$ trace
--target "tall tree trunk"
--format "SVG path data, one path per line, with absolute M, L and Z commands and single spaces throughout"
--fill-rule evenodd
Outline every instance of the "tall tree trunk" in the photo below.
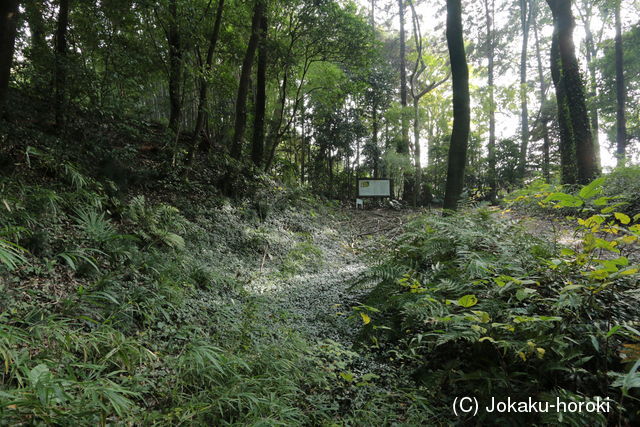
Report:
M 371 4 L 370 11 L 370 25 L 373 27 L 375 27 L 375 0 L 371 0 L 370 3 Z
M 167 32 L 167 43 L 169 47 L 169 105 L 170 109 L 169 116 L 169 128 L 177 135 L 180 130 L 180 121 L 182 118 L 182 73 L 183 69 L 182 62 L 182 44 L 178 19 L 178 7 L 177 0 L 169 0 L 169 13 L 171 16 L 169 22 L 169 28 Z
M 45 87 L 51 83 L 48 77 L 48 59 L 49 50 L 46 39 L 46 29 L 43 17 L 43 9 L 44 5 L 42 0 L 28 1 L 23 3 L 26 18 L 31 36 L 30 45 L 30 51 L 28 57 L 34 72 L 32 83 L 36 90 L 45 93 L 49 88 Z
M 561 183 L 572 185 L 577 183 L 576 151 L 570 112 L 566 92 L 565 84 L 560 56 L 557 30 L 554 30 L 552 41 L 550 62 L 551 66 L 551 73 L 555 88 L 558 114 L 558 124 L 560 136 L 560 140 L 559 149 L 560 153 Z
M 373 160 L 373 177 L 378 179 L 379 175 L 379 155 L 378 142 L 379 122 L 378 115 L 377 102 L 374 100 L 372 104 L 372 142 L 373 154 L 372 152 Z
M 169 91 L 170 109 L 169 128 L 177 135 L 179 131 L 182 109 L 182 75 L 183 69 L 182 46 L 180 34 L 177 0 L 169 0 L 169 7 L 170 19 L 167 33 L 167 37 L 169 60 Z
M 187 156 L 187 163 L 189 166 L 192 164 L 204 127 L 206 112 L 208 93 L 208 80 L 212 67 L 214 53 L 218 42 L 225 0 L 219 0 L 218 3 L 213 27 L 207 52 L 206 60 L 201 70 L 202 74 L 199 83 L 199 94 L 196 121 L 193 136 L 193 141 L 192 146 Z
M 66 109 L 66 98 L 67 66 L 67 36 L 69 20 L 69 0 L 60 0 L 56 34 L 55 67 L 55 107 L 56 127 L 61 130 L 64 126 Z
M 306 162 L 306 151 L 307 153 L 306 145 L 307 141 L 306 140 L 305 115 L 305 108 L 302 104 L 300 115 L 301 137 L 301 163 L 300 182 L 301 186 L 305 184 Z
M 265 125 L 266 89 L 266 78 L 268 51 L 267 46 L 268 24 L 266 10 L 261 17 L 260 26 L 260 34 L 257 69 L 257 80 L 254 125 L 254 131 L 253 135 L 251 157 L 254 164 L 259 167 L 263 164 Z
M 588 4 L 587 6 L 588 10 L 583 13 L 582 18 L 585 31 L 585 42 L 586 60 L 589 73 L 589 89 L 588 98 L 591 104 L 591 109 L 590 113 L 592 134 L 595 148 L 598 167 L 600 167 L 601 162 L 600 153 L 599 130 L 599 113 L 597 103 L 597 97 L 598 93 L 597 86 L 597 69 L 595 59 L 597 55 L 597 50 L 591 27 L 591 21 L 593 4 L 591 0 L 587 0 Z
M 408 121 L 405 113 L 407 105 L 408 94 L 407 85 L 406 62 L 406 46 L 405 23 L 405 11 L 404 0 L 398 0 L 399 13 L 400 35 L 400 101 L 402 109 L 401 120 L 401 127 L 402 135 L 400 143 L 397 150 L 398 153 L 407 154 L 409 153 L 409 138 Z
M 538 71 L 540 98 L 540 124 L 542 129 L 543 143 L 543 160 L 542 171 L 545 182 L 550 183 L 550 141 L 548 125 L 548 119 L 545 110 L 545 105 L 547 101 L 546 94 L 546 85 L 542 60 L 539 36 L 538 31 L 538 22 L 535 22 L 533 26 L 534 30 L 536 54 Z
M 413 101 L 414 115 L 414 124 L 413 128 L 414 136 L 414 155 L 415 175 L 413 197 L 413 205 L 417 207 L 420 203 L 422 192 L 422 174 L 421 157 L 420 136 L 419 109 L 419 97 L 414 97 Z
M 413 203 L 416 207 L 422 199 L 422 170 L 421 161 L 420 132 L 420 117 L 419 102 L 422 97 L 436 88 L 448 80 L 448 75 L 443 79 L 439 81 L 427 82 L 420 84 L 419 79 L 428 68 L 423 59 L 423 40 L 420 25 L 420 21 L 414 3 L 409 3 L 412 13 L 413 31 L 416 57 L 410 78 L 410 91 L 413 102 L 413 109 L 414 115 L 413 119 L 414 141 L 414 159 L 415 173 L 413 189 Z
M 488 198 L 491 203 L 495 203 L 497 196 L 496 150 L 496 123 L 495 90 L 495 67 L 494 63 L 495 59 L 495 38 L 493 20 L 494 22 L 495 4 L 495 0 L 484 0 L 485 6 L 485 13 L 487 32 L 486 36 L 488 68 L 489 105 L 489 139 L 487 148 L 488 150 L 488 182 L 489 188 Z
M 615 8 L 614 12 L 615 16 L 615 57 L 616 79 L 617 108 L 616 123 L 616 143 L 617 166 L 624 166 L 626 158 L 626 144 L 627 136 L 625 108 L 626 98 L 626 88 L 624 72 L 624 58 L 621 16 L 620 17 L 621 0 L 617 0 L 615 4 Z
M 571 8 L 571 2 L 566 0 L 547 0 L 553 14 L 555 27 L 557 34 L 558 48 L 562 65 L 562 74 L 568 103 L 575 142 L 578 174 L 578 183 L 587 184 L 600 173 L 596 160 L 595 152 L 585 98 L 585 88 L 580 73 L 579 65 L 575 53 L 575 46 L 573 40 L 573 32 L 575 24 Z
M 4 113 L 4 108 L 9 84 L 14 53 L 18 13 L 18 0 L 5 0 L 0 5 L 0 114 Z
M 447 25 L 446 34 L 451 66 L 453 95 L 453 125 L 449 151 L 446 187 L 443 209 L 456 210 L 459 198 L 463 190 L 468 140 L 470 129 L 470 111 L 469 74 L 464 46 L 462 20 L 461 0 L 447 0 Z
M 237 94 L 234 133 L 230 153 L 232 157 L 238 160 L 241 158 L 244 135 L 246 127 L 246 103 L 249 86 L 251 71 L 260 36 L 260 26 L 264 9 L 264 0 L 257 0 L 255 6 L 252 20 L 251 33 L 243 61 Z
M 34 55 L 42 51 L 46 50 L 45 25 L 43 17 L 43 9 L 44 5 L 42 0 L 25 1 L 24 3 L 25 15 L 29 28 L 31 39 L 31 48 Z
M 355 178 L 359 178 L 360 160 L 360 138 L 356 139 L 356 156 L 354 168 L 353 167 L 354 171 Z
M 406 65 L 406 45 L 405 22 L 405 7 L 404 0 L 398 0 L 400 32 L 400 101 L 402 110 L 401 113 L 401 139 L 397 148 L 397 153 L 409 156 L 409 125 L 407 115 L 408 95 Z M 411 196 L 412 184 L 404 172 L 403 175 L 403 200 Z
M 527 58 L 529 33 L 531 18 L 531 12 L 529 2 L 531 0 L 519 0 L 520 6 L 520 17 L 522 36 L 522 41 L 520 63 L 520 89 L 521 111 L 521 137 L 520 156 L 518 166 L 518 174 L 520 179 L 524 180 L 526 168 L 529 138 L 529 123 L 528 100 L 527 67 Z

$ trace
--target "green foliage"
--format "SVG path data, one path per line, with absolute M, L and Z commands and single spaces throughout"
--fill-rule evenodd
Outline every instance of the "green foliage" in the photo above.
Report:
M 286 275 L 294 275 L 304 271 L 319 271 L 322 267 L 323 262 L 321 250 L 308 241 L 299 243 L 287 253 L 281 267 L 281 272 Z
M 183 249 L 185 245 L 184 239 L 173 231 L 184 232 L 183 219 L 177 208 L 164 204 L 160 204 L 153 206 L 148 205 L 144 196 L 136 196 L 130 203 L 126 211 L 125 215 L 134 225 L 133 232 L 149 245 L 159 244 L 163 244 L 176 249 Z
M 629 166 L 627 167 L 614 169 L 611 173 L 606 176 L 606 182 L 604 190 L 604 195 L 611 198 L 615 197 L 617 201 L 628 203 L 623 208 L 626 213 L 635 213 L 640 212 L 640 166 Z
M 597 214 L 586 220 L 578 220 L 583 239 L 582 249 L 558 248 L 529 234 L 512 223 L 488 211 L 476 210 L 444 219 L 424 216 L 411 223 L 398 241 L 396 251 L 383 264 L 369 271 L 369 279 L 379 283 L 367 303 L 376 309 L 361 317 L 366 326 L 361 342 L 383 358 L 392 358 L 414 381 L 437 395 L 437 400 L 450 407 L 455 396 L 477 396 L 483 405 L 488 397 L 543 400 L 557 396 L 574 402 L 601 396 L 610 398 L 619 416 L 633 423 L 637 416 L 637 364 L 626 368 L 625 364 L 637 360 L 617 351 L 626 341 L 637 342 L 638 335 L 616 336 L 614 325 L 637 321 L 637 314 L 628 306 L 625 294 L 636 290 L 639 271 L 623 253 L 637 242 L 639 231 L 629 216 L 622 214 Z M 542 187 L 540 192 L 528 197 L 547 208 L 591 209 L 596 205 L 594 198 L 601 194 L 604 180 L 600 179 L 580 189 L 576 196 Z M 605 415 L 581 414 L 568 417 L 573 425 L 603 424 Z M 536 414 L 499 414 L 498 422 L 541 422 Z M 493 424 L 497 415 L 479 412 L 480 422 L 490 416 Z M 631 395 L 631 400 L 615 393 L 617 387 L 624 396 Z
M 24 251 L 24 249 L 12 242 L 0 238 L 0 263 L 10 270 L 12 270 L 25 261 L 25 259 L 22 254 Z
M 245 277 L 256 274 L 261 256 L 268 254 L 265 276 L 282 282 L 307 271 L 320 271 L 326 253 L 311 239 L 332 210 L 301 189 L 288 190 L 266 181 L 259 193 L 268 206 L 266 210 L 249 202 L 235 206 L 204 192 L 206 201 L 175 197 L 176 208 L 156 201 L 153 192 L 123 202 L 106 197 L 104 187 L 86 177 L 83 185 L 75 185 L 63 175 L 42 165 L 40 156 L 30 153 L 31 167 L 26 170 L 39 178 L 32 181 L 6 178 L 1 183 L 0 208 L 3 230 L 0 251 L 3 273 L 0 280 L 0 418 L 4 424 L 98 425 L 115 424 L 303 425 L 328 424 L 338 419 L 375 421 L 380 413 L 391 419 L 399 419 L 382 408 L 399 408 L 396 401 L 408 402 L 410 397 L 392 398 L 377 388 L 378 376 L 358 365 L 358 355 L 336 342 L 314 343 L 300 327 L 296 316 L 282 307 L 278 297 L 258 297 L 244 290 Z M 10 242 L 16 241 L 34 251 L 27 252 Z M 50 183 L 39 177 L 52 173 Z

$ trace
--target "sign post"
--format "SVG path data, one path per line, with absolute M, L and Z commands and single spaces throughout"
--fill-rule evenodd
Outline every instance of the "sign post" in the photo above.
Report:
M 363 208 L 365 198 L 393 198 L 393 183 L 391 179 L 383 178 L 357 178 L 357 187 L 356 210 L 359 206 Z

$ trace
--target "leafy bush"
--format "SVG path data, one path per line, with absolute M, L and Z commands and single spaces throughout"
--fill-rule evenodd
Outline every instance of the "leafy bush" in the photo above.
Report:
M 635 213 L 640 212 L 640 166 L 629 166 L 627 167 L 614 169 L 611 173 L 606 176 L 606 180 L 604 186 L 604 195 L 618 198 L 627 203 L 625 210 L 626 213 Z
M 640 225 L 631 225 L 632 219 L 621 213 L 581 220 L 580 228 L 585 230 L 582 249 L 558 248 L 488 211 L 480 210 L 445 218 L 422 217 L 413 222 L 397 243 L 397 250 L 387 261 L 371 269 L 367 278 L 378 283 L 365 305 L 357 309 L 366 326 L 362 341 L 385 359 L 391 358 L 398 367 L 409 372 L 408 379 L 432 392 L 436 401 L 444 403 L 443 412 L 460 396 L 477 396 L 483 404 L 487 397 L 544 400 L 559 397 L 576 400 L 589 399 L 599 396 L 610 398 L 618 414 L 608 414 L 610 420 L 620 418 L 631 424 L 638 421 L 636 367 L 625 366 L 628 361 L 617 351 L 626 342 L 638 342 L 640 335 L 632 325 L 638 321 L 638 313 L 629 305 L 628 294 L 637 291 L 638 271 L 621 252 L 623 248 L 634 244 L 640 234 Z M 547 191 L 542 203 L 589 209 L 602 181 L 582 189 L 577 196 Z M 504 423 L 541 422 L 535 414 L 489 414 L 479 412 L 479 422 Z M 563 415 L 566 421 L 578 426 L 605 423 L 603 415 Z M 616 382 L 609 379 L 609 371 L 628 372 L 615 375 Z M 604 231 L 612 233 L 608 240 L 596 234 Z M 619 395 L 615 391 L 624 383 L 626 388 Z

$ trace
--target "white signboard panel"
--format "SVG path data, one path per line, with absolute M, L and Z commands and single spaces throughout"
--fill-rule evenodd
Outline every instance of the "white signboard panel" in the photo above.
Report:
M 391 180 L 389 179 L 358 179 L 358 197 L 391 197 L 392 193 L 391 194 L 392 189 Z

